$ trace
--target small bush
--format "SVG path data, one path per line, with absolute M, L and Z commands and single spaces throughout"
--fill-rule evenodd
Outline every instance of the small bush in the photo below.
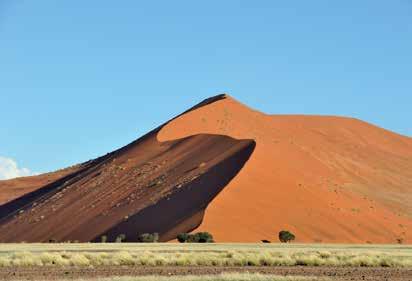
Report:
M 191 234 L 183 233 L 179 234 L 177 238 L 180 243 L 213 243 L 214 241 L 213 237 L 210 233 L 206 232 L 198 232 L 200 233 Z
M 295 240 L 295 235 L 288 231 L 283 230 L 279 232 L 279 238 L 280 242 L 284 243 L 288 243 Z
M 145 234 L 140 234 L 138 237 L 138 242 L 145 243 L 154 243 L 158 242 L 159 238 L 159 234 L 157 233 L 143 233 Z
M 180 243 L 184 243 L 188 241 L 189 237 L 189 234 L 187 233 L 180 233 L 177 237 L 177 239 Z
M 212 243 L 214 242 L 213 237 L 210 233 L 206 232 L 200 232 L 195 234 L 196 239 L 196 242 L 201 243 Z
M 125 234 L 121 234 L 117 236 L 115 240 L 116 243 L 121 243 L 125 241 L 126 237 L 126 236 Z
M 101 243 L 106 243 L 108 238 L 106 235 L 102 235 L 104 236 L 101 236 Z

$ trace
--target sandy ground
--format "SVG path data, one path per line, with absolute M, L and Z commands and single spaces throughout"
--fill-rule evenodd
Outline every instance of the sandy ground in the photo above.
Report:
M 109 277 L 118 276 L 133 276 L 156 275 L 170 276 L 171 275 L 194 275 L 217 274 L 225 272 L 244 272 L 270 274 L 285 276 L 304 276 L 327 277 L 337 280 L 346 281 L 353 280 L 390 281 L 408 281 L 412 280 L 412 269 L 396 268 L 346 268 L 324 267 L 142 267 L 112 267 L 90 268 L 22 268 L 16 269 L 0 268 L 0 280 L 54 280 L 62 278 L 72 279 L 77 278 Z

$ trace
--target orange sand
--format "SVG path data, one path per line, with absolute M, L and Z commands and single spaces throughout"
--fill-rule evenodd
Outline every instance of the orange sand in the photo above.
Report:
M 227 98 L 184 114 L 168 124 L 159 132 L 158 139 L 163 142 L 197 134 L 217 134 L 226 135 L 239 139 L 254 139 L 257 144 L 256 150 L 239 174 L 212 202 L 207 209 L 203 222 L 198 230 L 211 231 L 218 242 L 255 242 L 263 239 L 276 240 L 278 231 L 287 229 L 295 233 L 299 242 L 382 243 L 396 243 L 398 238 L 408 243 L 412 243 L 412 139 L 382 129 L 356 119 L 327 116 L 287 116 L 267 115 L 249 108 L 231 98 Z

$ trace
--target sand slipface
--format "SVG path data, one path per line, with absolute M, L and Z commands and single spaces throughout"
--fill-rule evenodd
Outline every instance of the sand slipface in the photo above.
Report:
M 291 230 L 300 242 L 377 243 L 412 243 L 412 139 L 385 130 L 355 119 L 328 116 L 268 115 L 253 110 L 226 95 L 219 95 L 203 102 L 122 149 L 77 166 L 75 170 L 60 174 L 53 174 L 53 179 L 46 182 L 44 176 L 30 177 L 30 188 L 25 188 L 26 180 L 0 181 L 1 199 L 4 204 L 0 208 L 0 242 L 64 240 L 97 241 L 104 234 L 112 240 L 120 233 L 124 233 L 131 242 L 142 232 L 159 232 L 162 241 L 173 239 L 177 233 L 194 230 L 211 232 L 218 242 L 257 242 L 263 239 L 276 240 L 278 232 L 283 229 Z
M 378 243 L 412 243 L 412 139 L 385 130 L 355 119 L 327 116 L 286 116 L 268 115 L 252 110 L 228 96 L 210 105 L 190 112 L 165 125 L 158 135 L 158 140 L 165 141 L 197 134 L 221 134 L 240 139 L 254 139 L 256 143 L 256 150 L 239 174 L 208 207 L 203 223 L 198 230 L 206 230 L 212 232 L 218 241 L 233 242 L 255 242 L 263 239 L 276 240 L 278 231 L 287 229 L 295 233 L 299 242 Z

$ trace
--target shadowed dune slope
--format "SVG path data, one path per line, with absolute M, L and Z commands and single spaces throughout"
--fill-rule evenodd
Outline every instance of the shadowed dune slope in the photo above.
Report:
M 71 177 L 78 171 L 86 169 L 95 163 L 108 157 L 112 157 L 110 153 L 105 156 L 95 160 L 56 171 L 35 176 L 24 177 L 8 180 L 0 180 L 0 204 L 4 204 L 47 185 L 51 188 L 56 184 L 55 182 L 59 180 L 65 180 L 65 177 Z M 219 100 L 225 98 L 225 95 L 219 95 L 205 100 L 178 116 L 176 118 L 191 111 Z M 158 132 L 162 125 L 151 132 L 152 133 Z M 0 216 L 4 216 L 4 211 Z M 36 194 L 32 194 L 33 197 Z
M 34 242 L 54 240 L 59 241 L 99 241 L 102 235 L 106 235 L 111 242 L 120 234 L 126 234 L 127 241 L 136 241 L 139 233 L 159 232 L 161 241 L 168 241 L 176 238 L 178 233 L 191 231 L 199 226 L 208 205 L 241 169 L 255 149 L 254 140 L 237 140 L 227 136 L 202 134 L 160 143 L 156 138 L 160 127 L 140 139 L 119 150 L 92 161 L 79 165 L 79 169 L 31 192 L 27 193 L 0 206 L 0 242 L 17 242 L 21 241 Z M 206 101 L 198 106 L 203 106 L 217 99 Z M 37 182 L 33 176 L 30 182 Z
M 199 229 L 212 232 L 218 241 L 245 242 L 254 242 L 262 239 L 275 240 L 280 229 L 288 229 L 295 233 L 298 241 L 307 242 L 381 243 L 412 242 L 412 139 L 382 129 L 356 119 L 328 116 L 286 116 L 268 115 L 252 110 L 228 96 L 212 104 L 192 111 L 167 124 L 158 134 L 160 142 L 197 134 L 214 134 L 225 135 L 240 139 L 254 139 L 257 144 L 255 151 L 243 169 L 212 203 L 207 210 L 204 220 Z
M 27 193 L 31 192 L 41 187 L 54 182 L 63 177 L 69 174 L 73 173 L 81 167 L 75 166 L 69 168 L 54 172 L 40 175 L 36 176 L 23 177 L 9 180 L 0 180 L 0 204 L 6 203 Z

